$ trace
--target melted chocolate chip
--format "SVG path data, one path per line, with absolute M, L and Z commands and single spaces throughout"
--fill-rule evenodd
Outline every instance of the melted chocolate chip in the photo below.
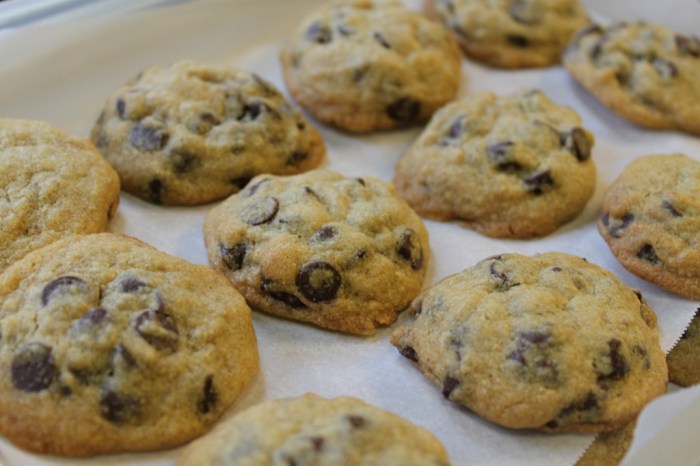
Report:
M 700 39 L 696 37 L 688 37 L 680 35 L 676 35 L 675 38 L 676 45 L 680 53 L 690 55 L 694 57 L 700 57 Z
M 161 200 L 162 192 L 164 189 L 164 184 L 159 178 L 154 178 L 149 182 L 148 187 L 148 196 L 150 201 L 156 204 L 161 204 Z
M 13 357 L 11 367 L 11 374 L 13 383 L 16 388 L 25 392 L 37 392 L 48 388 L 52 383 L 56 369 L 53 358 L 51 347 L 37 342 L 32 342 L 20 346 Z
M 414 348 L 413 348 L 409 346 L 405 346 L 403 347 L 399 347 L 398 349 L 401 355 L 408 359 L 409 359 L 415 362 L 418 362 L 418 356 Z
M 146 283 L 135 277 L 131 276 L 128 276 L 123 278 L 120 282 L 120 288 L 122 292 L 127 293 L 136 293 L 142 288 L 146 286 Z
M 80 326 L 89 325 L 98 325 L 104 321 L 107 316 L 107 312 L 103 307 L 98 307 L 92 309 L 79 318 L 78 322 Z
M 263 277 L 261 284 L 261 291 L 274 300 L 279 301 L 292 308 L 297 309 L 306 308 L 306 305 L 298 298 L 294 295 L 286 291 L 282 290 L 280 285 L 269 279 Z
M 620 238 L 621 233 L 636 217 L 632 214 L 627 214 L 618 220 L 619 219 L 612 219 L 616 221 L 611 222 L 610 215 L 606 213 L 602 219 L 603 224 L 607 227 L 610 235 L 614 238 Z
M 315 303 L 329 301 L 335 299 L 339 288 L 341 284 L 341 276 L 332 265 L 321 261 L 313 261 L 303 265 L 296 278 L 296 286 L 304 297 Z
M 603 36 L 595 42 L 591 49 L 590 56 L 593 61 L 596 61 L 600 56 L 602 54 L 603 48 L 609 40 L 607 36 Z
M 118 344 L 115 348 L 113 352 L 113 363 L 117 358 L 121 358 L 128 367 L 134 367 L 138 364 L 135 358 L 131 353 L 123 344 Z
M 669 79 L 678 75 L 678 69 L 676 65 L 672 62 L 663 58 L 657 57 L 651 62 L 654 68 L 660 77 L 664 80 Z
M 80 278 L 72 276 L 62 276 L 48 283 L 43 290 L 41 299 L 42 305 L 46 306 L 54 294 L 58 293 L 62 293 L 68 290 L 77 288 L 81 292 L 86 293 L 89 289 L 89 285 Z
M 168 132 L 161 128 L 155 128 L 147 126 L 142 122 L 137 122 L 132 128 L 129 135 L 129 139 L 132 145 L 141 150 L 148 151 L 161 150 L 167 143 L 170 136 Z
M 391 49 L 391 46 L 384 36 L 380 33 L 376 31 L 373 35 L 373 38 L 383 47 L 387 49 Z
M 410 265 L 413 270 L 418 270 L 422 267 L 424 259 L 423 251 L 419 236 L 412 228 L 406 228 L 398 242 L 397 249 L 399 256 L 405 260 L 410 262 Z
M 509 276 L 504 272 L 498 270 L 500 262 L 498 260 L 494 260 L 490 265 L 489 270 L 495 284 L 495 290 L 501 292 L 506 291 L 511 288 L 520 284 L 512 281 L 511 281 Z
M 621 343 L 618 339 L 611 339 L 608 343 L 609 350 L 608 355 L 610 367 L 606 373 L 599 374 L 598 379 L 599 385 L 604 386 L 606 381 L 613 380 L 621 380 L 629 371 L 629 367 L 625 357 L 620 353 Z
M 445 398 L 449 398 L 451 394 L 460 384 L 459 380 L 448 375 L 443 379 L 443 385 L 442 394 Z
M 125 119 L 125 114 L 126 106 L 125 102 L 122 98 L 118 98 L 116 102 L 116 108 L 118 115 L 121 119 Z
M 204 414 L 209 413 L 216 404 L 218 400 L 218 395 L 214 387 L 212 375 L 208 375 L 204 380 L 203 389 L 203 393 L 202 398 L 199 399 L 197 403 L 197 409 L 200 413 Z
M 657 255 L 653 246 L 647 243 L 642 246 L 637 252 L 637 257 L 650 263 L 656 265 L 661 263 L 661 261 Z
M 250 203 L 242 210 L 240 215 L 242 220 L 250 225 L 259 225 L 271 222 L 275 217 L 279 210 L 279 202 L 275 197 L 267 196 L 254 202 Z
M 261 102 L 253 102 L 248 105 L 244 106 L 242 114 L 238 118 L 238 120 L 243 121 L 251 121 L 255 120 L 260 116 L 262 112 L 264 107 L 267 107 Z
M 315 437 L 310 438 L 310 441 L 315 452 L 319 452 L 323 449 L 325 442 L 324 438 L 322 437 L 317 436 Z
M 177 347 L 179 331 L 173 318 L 166 313 L 160 310 L 147 310 L 138 315 L 135 321 L 135 329 L 145 341 L 158 350 L 175 350 Z
M 533 194 L 537 195 L 541 195 L 547 187 L 550 187 L 554 185 L 554 180 L 551 175 L 550 171 L 547 169 L 543 169 L 530 174 L 523 179 L 525 185 Z
M 302 162 L 308 158 L 308 152 L 304 151 L 294 151 L 289 157 L 286 162 L 286 165 L 291 166 L 299 166 Z
M 255 184 L 249 187 L 248 190 L 248 195 L 249 197 L 254 195 L 262 184 L 263 184 L 270 181 L 270 179 L 268 178 L 263 178 Z
M 231 184 L 237 186 L 240 190 L 246 187 L 246 185 L 250 182 L 251 178 L 252 177 L 246 176 L 241 177 L 235 178 L 230 180 Z
M 364 179 L 362 178 L 358 178 L 356 179 L 362 186 L 366 186 L 366 183 Z
M 179 174 L 185 173 L 190 171 L 199 164 L 199 160 L 197 156 L 193 154 L 187 152 L 173 151 L 170 155 L 170 160 L 172 164 L 174 171 Z
M 463 136 L 464 130 L 464 124 L 466 120 L 466 116 L 461 116 L 454 120 L 454 121 L 449 128 L 446 137 L 452 139 L 457 139 Z
M 332 32 L 327 26 L 323 25 L 318 21 L 316 21 L 306 30 L 305 36 L 307 40 L 321 44 L 325 44 L 331 42 L 332 38 Z
M 237 271 L 241 269 L 248 249 L 246 244 L 242 243 L 229 248 L 228 248 L 221 244 L 219 244 L 220 253 L 223 261 L 229 270 L 233 271 Z
M 130 420 L 138 415 L 140 408 L 140 404 L 137 398 L 124 395 L 108 389 L 103 389 L 100 400 L 100 407 L 101 415 L 110 422 L 117 423 L 122 423 Z
M 490 144 L 487 148 L 487 155 L 490 163 L 498 170 L 510 172 L 519 170 L 522 168 L 520 164 L 511 160 L 512 156 L 512 150 L 515 144 L 511 141 L 501 141 Z
M 663 200 L 662 203 L 663 208 L 673 215 L 675 217 L 682 217 L 683 215 L 680 211 L 679 212 L 671 202 L 667 200 Z
M 347 415 L 346 418 L 352 427 L 357 429 L 361 428 L 365 426 L 367 422 L 365 418 L 361 416 L 357 415 Z
M 525 48 L 529 46 L 529 42 L 527 38 L 523 36 L 519 35 L 508 35 L 506 38 L 507 42 L 511 45 L 515 47 L 521 48 Z
M 322 227 L 314 233 L 313 237 L 321 241 L 325 241 L 326 240 L 331 239 L 337 235 L 338 231 L 336 227 L 331 225 L 327 225 Z
M 386 111 L 389 117 L 400 123 L 409 123 L 414 121 L 419 115 L 421 106 L 420 102 L 410 98 L 400 98 L 387 106 Z
M 591 157 L 591 148 L 588 139 L 584 130 L 579 127 L 575 127 L 563 137 L 563 145 L 568 148 L 575 157 L 580 161 L 584 161 Z

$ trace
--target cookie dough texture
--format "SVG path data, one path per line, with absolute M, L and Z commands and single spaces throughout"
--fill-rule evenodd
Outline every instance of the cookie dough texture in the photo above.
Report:
M 693 299 L 700 299 L 700 190 L 700 162 L 682 154 L 655 155 L 638 158 L 626 167 L 615 182 L 610 186 L 603 201 L 602 216 L 598 222 L 598 230 L 622 265 L 631 272 L 644 279 L 682 296 Z
M 364 335 L 374 334 L 376 326 L 391 324 L 420 291 L 429 259 L 429 249 L 427 232 L 420 219 L 397 194 L 391 184 L 375 178 L 346 178 L 334 172 L 317 170 L 305 174 L 288 177 L 259 176 L 243 190 L 212 210 L 205 219 L 204 234 L 209 260 L 213 267 L 228 277 L 253 308 L 280 316 L 312 323 L 323 328 Z
M 258 356 L 250 309 L 225 279 L 207 267 L 193 265 L 130 238 L 106 233 L 66 238 L 27 255 L 0 276 L 0 433 L 19 447 L 29 451 L 54 455 L 77 456 L 170 448 L 204 433 L 236 398 L 258 367 Z
M 592 26 L 581 31 L 575 38 L 563 57 L 564 66 L 578 82 L 606 106 L 622 117 L 640 125 L 654 129 L 676 129 L 700 135 L 700 38 L 684 36 L 662 26 L 640 23 L 617 23 L 608 27 Z
M 561 55 L 574 34 L 589 23 L 586 11 L 579 0 L 424 0 L 424 8 L 427 14 L 445 24 L 454 34 L 466 55 L 493 66 L 507 68 L 542 67 L 559 63 Z
M 667 356 L 667 360 L 669 371 L 669 378 L 671 382 L 685 387 L 700 383 L 700 310 L 699 310 L 675 347 L 671 350 Z
M 261 173 L 296 174 L 315 167 L 324 159 L 325 149 L 319 133 L 296 111 L 290 106 L 276 88 L 257 75 L 223 64 L 208 64 L 192 61 L 183 61 L 166 66 L 149 68 L 128 82 L 109 97 L 92 131 L 92 140 L 120 175 L 123 189 L 152 203 L 170 205 L 200 204 L 223 198 L 239 190 L 253 177 Z
M 354 466 L 449 466 L 449 461 L 443 446 L 427 431 L 394 414 L 382 410 L 355 398 L 346 397 L 325 399 L 309 393 L 301 397 L 268 401 L 248 409 L 218 427 L 214 432 L 189 446 L 178 462 L 177 466 L 253 466 L 294 465 Z
M 437 220 L 460 220 L 466 226 L 492 237 L 526 238 L 548 234 L 576 216 L 584 207 L 595 188 L 595 166 L 591 158 L 594 136 L 581 125 L 581 119 L 573 110 L 556 104 L 538 90 L 524 90 L 512 95 L 500 96 L 490 92 L 481 93 L 447 105 L 437 112 L 419 138 L 398 162 L 394 181 L 399 192 L 420 215 Z
M 119 177 L 89 141 L 71 136 L 43 122 L 8 119 L 0 119 L 0 272 L 29 252 L 71 234 L 86 234 L 106 231 L 119 203 Z
M 419 13 L 406 8 L 397 0 L 347 0 L 330 2 L 310 14 L 300 25 L 297 31 L 284 45 L 280 54 L 286 85 L 295 99 L 318 119 L 350 131 L 363 132 L 391 128 L 427 120 L 435 110 L 455 97 L 461 80 L 461 54 L 458 46 L 448 31 Z
M 419 296 L 411 305 L 415 320 L 395 331 L 391 339 L 402 355 L 411 360 L 439 387 L 444 397 L 465 406 L 483 418 L 507 428 L 591 432 L 611 430 L 631 421 L 648 402 L 666 391 L 668 368 L 655 331 L 655 315 L 642 299 L 612 274 L 580 258 L 561 253 L 546 253 L 530 257 L 508 254 L 487 258 L 470 268 L 443 280 Z

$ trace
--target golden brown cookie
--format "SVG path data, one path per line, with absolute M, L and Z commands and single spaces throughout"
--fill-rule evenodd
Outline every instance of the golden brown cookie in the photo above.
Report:
M 669 380 L 674 383 L 685 387 L 700 383 L 700 309 L 699 309 L 681 338 L 672 350 L 667 354 L 667 360 L 669 371 Z
M 169 448 L 195 438 L 207 430 L 236 398 L 258 368 L 258 355 L 250 310 L 238 292 L 222 277 L 207 267 L 193 265 L 126 236 L 102 234 L 69 237 L 26 255 L 0 276 L 0 433 L 19 447 L 32 452 L 56 455 L 75 456 Z

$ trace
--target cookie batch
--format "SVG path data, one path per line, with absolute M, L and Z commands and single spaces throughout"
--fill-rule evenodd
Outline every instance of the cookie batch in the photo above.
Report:
M 188 60 L 147 68 L 108 96 L 94 123 L 89 140 L 70 136 L 42 122 L 0 119 L 0 374 L 0 433 L 18 447 L 34 453 L 76 457 L 171 448 L 196 439 L 179 454 L 177 465 L 450 465 L 445 448 L 433 434 L 403 418 L 352 397 L 327 399 L 311 393 L 257 404 L 215 425 L 258 375 L 260 362 L 252 312 L 260 312 L 328 332 L 388 339 L 402 357 L 395 364 L 412 364 L 436 386 L 431 394 L 465 408 L 458 415 L 476 415 L 503 428 L 549 432 L 605 432 L 620 458 L 629 444 L 636 417 L 646 404 L 666 392 L 669 379 L 682 386 L 698 383 L 698 316 L 667 358 L 661 349 L 655 314 L 641 293 L 587 259 L 559 252 L 493 255 L 431 285 L 426 282 L 433 259 L 425 219 L 468 228 L 488 237 L 520 240 L 546 237 L 579 216 L 596 191 L 595 137 L 575 110 L 552 100 L 541 89 L 525 88 L 511 94 L 469 93 L 459 98 L 463 57 L 505 69 L 553 66 L 562 63 L 574 79 L 618 115 L 645 127 L 700 133 L 700 97 L 695 77 L 700 73 L 700 39 L 644 23 L 595 25 L 578 0 L 425 0 L 422 11 L 409 10 L 397 0 L 341 0 L 311 11 L 279 49 L 279 65 L 290 101 L 264 77 L 233 66 Z M 605 191 L 596 227 L 618 261 L 634 275 L 685 298 L 699 299 L 700 161 L 681 153 L 637 157 Z M 117 211 L 120 189 L 160 208 L 210 203 L 202 230 L 209 266 L 194 265 L 129 237 L 107 232 Z M 392 180 L 340 174 L 323 166 L 328 155 L 317 125 L 336 132 L 367 133 L 426 125 L 397 160 Z M 409 317 L 382 336 L 381 330 L 395 323 L 405 309 Z

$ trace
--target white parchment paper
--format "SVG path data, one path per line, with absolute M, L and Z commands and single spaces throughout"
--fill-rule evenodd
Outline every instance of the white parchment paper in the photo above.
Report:
M 0 116 L 45 120 L 73 134 L 87 136 L 108 93 L 145 67 L 185 59 L 224 61 L 254 71 L 284 89 L 277 57 L 278 45 L 317 0 L 201 0 L 171 8 L 122 17 L 5 32 L 0 43 Z M 262 400 L 299 395 L 310 390 L 326 397 L 352 395 L 400 415 L 431 430 L 446 446 L 454 465 L 572 465 L 594 437 L 590 435 L 552 435 L 504 430 L 443 399 L 439 391 L 389 344 L 390 329 L 382 329 L 373 337 L 359 339 L 255 313 L 254 319 L 261 355 L 262 371 L 240 399 L 227 413 L 227 417 Z M 645 131 L 612 114 L 574 82 L 560 66 L 541 70 L 503 71 L 486 68 L 464 60 L 462 95 L 485 90 L 507 93 L 525 87 L 541 88 L 557 103 L 575 108 L 597 138 L 593 157 L 598 168 L 597 190 L 582 215 L 546 238 L 524 241 L 490 239 L 451 223 L 426 222 L 430 235 L 432 257 L 426 287 L 493 254 L 513 251 L 528 254 L 547 251 L 562 251 L 576 254 L 613 272 L 632 287 L 639 288 L 658 315 L 660 340 L 665 351 L 671 348 L 691 319 L 697 303 L 674 296 L 630 274 L 620 266 L 594 228 L 605 189 L 634 157 L 655 153 L 683 152 L 700 160 L 700 139 L 678 133 Z M 196 263 L 207 263 L 202 234 L 202 221 L 212 205 L 190 208 L 169 208 L 150 205 L 125 193 L 111 230 L 132 235 L 162 250 Z M 390 181 L 399 156 L 419 134 L 420 128 L 359 136 L 346 134 L 317 123 L 329 151 L 326 167 L 350 176 L 376 176 Z M 135 455 L 120 455 L 83 460 L 50 458 L 24 453 L 0 437 L 0 460 L 9 465 L 171 465 L 178 450 Z

